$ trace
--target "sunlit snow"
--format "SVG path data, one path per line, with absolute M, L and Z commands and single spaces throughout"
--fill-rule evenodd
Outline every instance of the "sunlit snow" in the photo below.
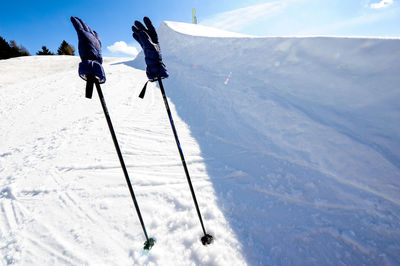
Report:
M 155 84 L 149 84 L 144 100 L 137 98 L 146 80 L 143 53 L 134 60 L 127 58 L 105 58 L 104 67 L 108 80 L 102 87 L 149 235 L 158 241 L 150 252 L 143 252 L 144 236 L 130 197 L 96 92 L 91 100 L 84 98 L 85 83 L 77 75 L 79 57 L 57 56 L 21 57 L 0 61 L 0 261 L 6 265 L 341 265 L 398 265 L 400 261 L 400 112 L 400 40 L 371 38 L 287 37 L 251 37 L 213 30 L 200 25 L 165 22 L 158 28 L 163 57 L 170 75 L 164 84 L 207 230 L 214 236 L 216 242 L 204 248 L 199 240 L 202 234 L 160 92 Z

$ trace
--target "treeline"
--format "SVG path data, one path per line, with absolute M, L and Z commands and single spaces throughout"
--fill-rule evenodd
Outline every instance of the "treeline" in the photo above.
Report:
M 22 45 L 18 46 L 16 42 L 13 40 L 12 40 L 8 43 L 5 39 L 0 36 L 0 59 L 5 59 L 13 57 L 24 56 L 29 56 L 30 54 L 28 50 L 24 47 Z
M 16 41 L 12 40 L 8 43 L 4 38 L 0 36 L 0 59 L 5 59 L 22 56 L 30 56 L 29 52 L 25 47 L 21 45 L 17 45 Z M 63 40 L 61 44 L 57 50 L 57 55 L 75 55 L 75 48 L 64 40 Z M 53 55 L 56 54 L 49 50 L 46 46 L 42 46 L 42 49 L 36 52 L 36 55 Z

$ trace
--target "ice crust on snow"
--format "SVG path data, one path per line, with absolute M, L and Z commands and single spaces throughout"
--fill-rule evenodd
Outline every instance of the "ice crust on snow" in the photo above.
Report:
M 397 122 L 400 115 L 400 75 L 400 40 L 379 38 L 281 37 L 251 37 L 213 30 L 200 25 L 165 22 L 158 29 L 163 57 L 171 76 L 164 83 L 207 230 L 215 237 L 215 244 L 206 248 L 200 244 L 201 231 L 159 90 L 151 83 L 143 100 L 137 97 L 146 80 L 143 53 L 130 63 L 123 59 L 107 58 L 104 65 L 108 80 L 103 90 L 149 234 L 158 241 L 149 254 L 141 252 L 144 240 L 96 93 L 91 101 L 84 97 L 84 83 L 77 75 L 78 57 L 59 56 L 18 58 L 0 61 L 0 87 L 3 96 L 0 100 L 0 259 L 3 264 L 30 265 L 356 265 L 396 265 L 400 263 L 400 127 Z

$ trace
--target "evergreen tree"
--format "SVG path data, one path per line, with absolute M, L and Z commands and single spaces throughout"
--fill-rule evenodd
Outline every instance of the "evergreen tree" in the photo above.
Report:
M 7 42 L 4 38 L 0 37 L 0 59 L 6 59 L 14 57 L 23 56 L 29 56 L 30 54 L 28 50 L 23 46 L 22 45 L 18 46 L 16 42 L 17 41 L 11 40 L 8 44 Z
M 51 52 L 46 46 L 42 46 L 42 50 L 39 51 L 35 54 L 38 55 L 53 55 L 55 54 Z
M 68 44 L 64 39 L 57 51 L 57 54 L 60 55 L 75 55 L 75 49 L 72 45 Z
M 0 59 L 7 59 L 11 57 L 11 48 L 7 41 L 2 37 L 0 35 Z

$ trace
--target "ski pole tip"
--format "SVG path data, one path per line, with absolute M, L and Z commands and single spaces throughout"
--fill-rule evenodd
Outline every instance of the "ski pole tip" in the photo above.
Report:
M 156 241 L 155 239 L 151 238 L 149 238 L 146 242 L 145 240 L 144 246 L 144 250 L 148 250 L 147 251 L 151 249 L 154 245 Z
M 205 246 L 210 244 L 213 243 L 213 236 L 209 235 L 210 234 L 205 234 L 201 239 L 202 244 Z

